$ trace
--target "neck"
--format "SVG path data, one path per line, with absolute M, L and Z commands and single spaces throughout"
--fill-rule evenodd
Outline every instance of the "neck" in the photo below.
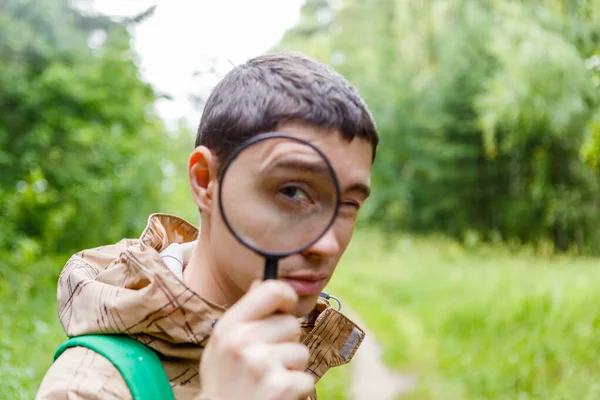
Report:
M 197 245 L 193 252 L 191 257 L 183 272 L 183 280 L 188 287 L 206 300 L 215 304 L 225 307 L 233 304 L 240 297 L 235 295 L 236 292 L 235 287 L 227 278 L 220 274 L 215 262 L 209 251 L 205 251 L 209 248 L 206 236 L 201 234 Z

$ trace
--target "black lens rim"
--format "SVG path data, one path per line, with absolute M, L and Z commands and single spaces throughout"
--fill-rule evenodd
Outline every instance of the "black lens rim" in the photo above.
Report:
M 219 178 L 219 186 L 218 190 L 219 204 L 219 210 L 222 218 L 228 229 L 238 241 L 256 253 L 266 258 L 274 259 L 278 259 L 286 257 L 290 255 L 300 253 L 312 246 L 331 228 L 338 214 L 340 205 L 340 188 L 337 176 L 329 160 L 321 150 L 311 143 L 304 139 L 292 135 L 275 132 L 267 132 L 255 136 L 247 140 L 231 153 L 225 162 Z M 324 159 L 333 181 L 336 197 L 336 201 L 330 221 L 319 235 L 309 243 L 299 248 L 292 251 L 282 252 L 267 252 L 257 248 L 240 236 L 233 228 L 230 222 L 227 218 L 222 201 L 222 195 L 223 181 L 230 166 L 240 153 L 248 147 L 258 142 L 275 138 L 290 139 L 308 146 L 314 150 Z

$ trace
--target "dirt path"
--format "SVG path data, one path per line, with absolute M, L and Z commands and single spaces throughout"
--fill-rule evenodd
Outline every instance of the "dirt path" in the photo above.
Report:
M 374 336 L 356 314 L 346 306 L 344 310 L 346 314 L 366 331 L 366 336 L 350 364 L 351 366 L 352 379 L 348 395 L 351 400 L 394 400 L 398 395 L 412 391 L 416 383 L 416 376 L 408 374 L 404 374 L 396 372 L 387 367 L 381 360 L 381 349 Z

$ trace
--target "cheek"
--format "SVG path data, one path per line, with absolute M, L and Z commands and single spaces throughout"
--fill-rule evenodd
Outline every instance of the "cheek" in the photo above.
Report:
M 231 233 L 225 224 L 221 217 L 217 207 L 213 207 L 211 222 L 211 246 L 214 257 L 215 265 L 221 275 L 239 289 L 246 292 L 253 280 L 262 276 L 264 263 L 263 259 L 238 241 Z
M 340 247 L 340 257 L 347 247 L 352 237 L 355 228 L 356 220 L 357 219 L 351 218 L 338 217 L 334 223 L 334 230 L 338 243 Z

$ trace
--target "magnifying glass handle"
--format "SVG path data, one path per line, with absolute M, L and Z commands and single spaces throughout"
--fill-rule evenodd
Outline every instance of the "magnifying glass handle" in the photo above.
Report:
M 271 257 L 267 257 L 265 262 L 265 266 L 264 279 L 265 281 L 269 279 L 277 279 L 278 271 L 278 263 L 279 259 L 277 258 Z M 278 311 L 274 313 L 277 314 L 282 314 L 280 313 L 282 312 Z
M 271 257 L 267 257 L 265 263 L 265 265 L 264 280 L 273 279 L 277 279 L 278 265 L 278 259 L 276 258 Z

